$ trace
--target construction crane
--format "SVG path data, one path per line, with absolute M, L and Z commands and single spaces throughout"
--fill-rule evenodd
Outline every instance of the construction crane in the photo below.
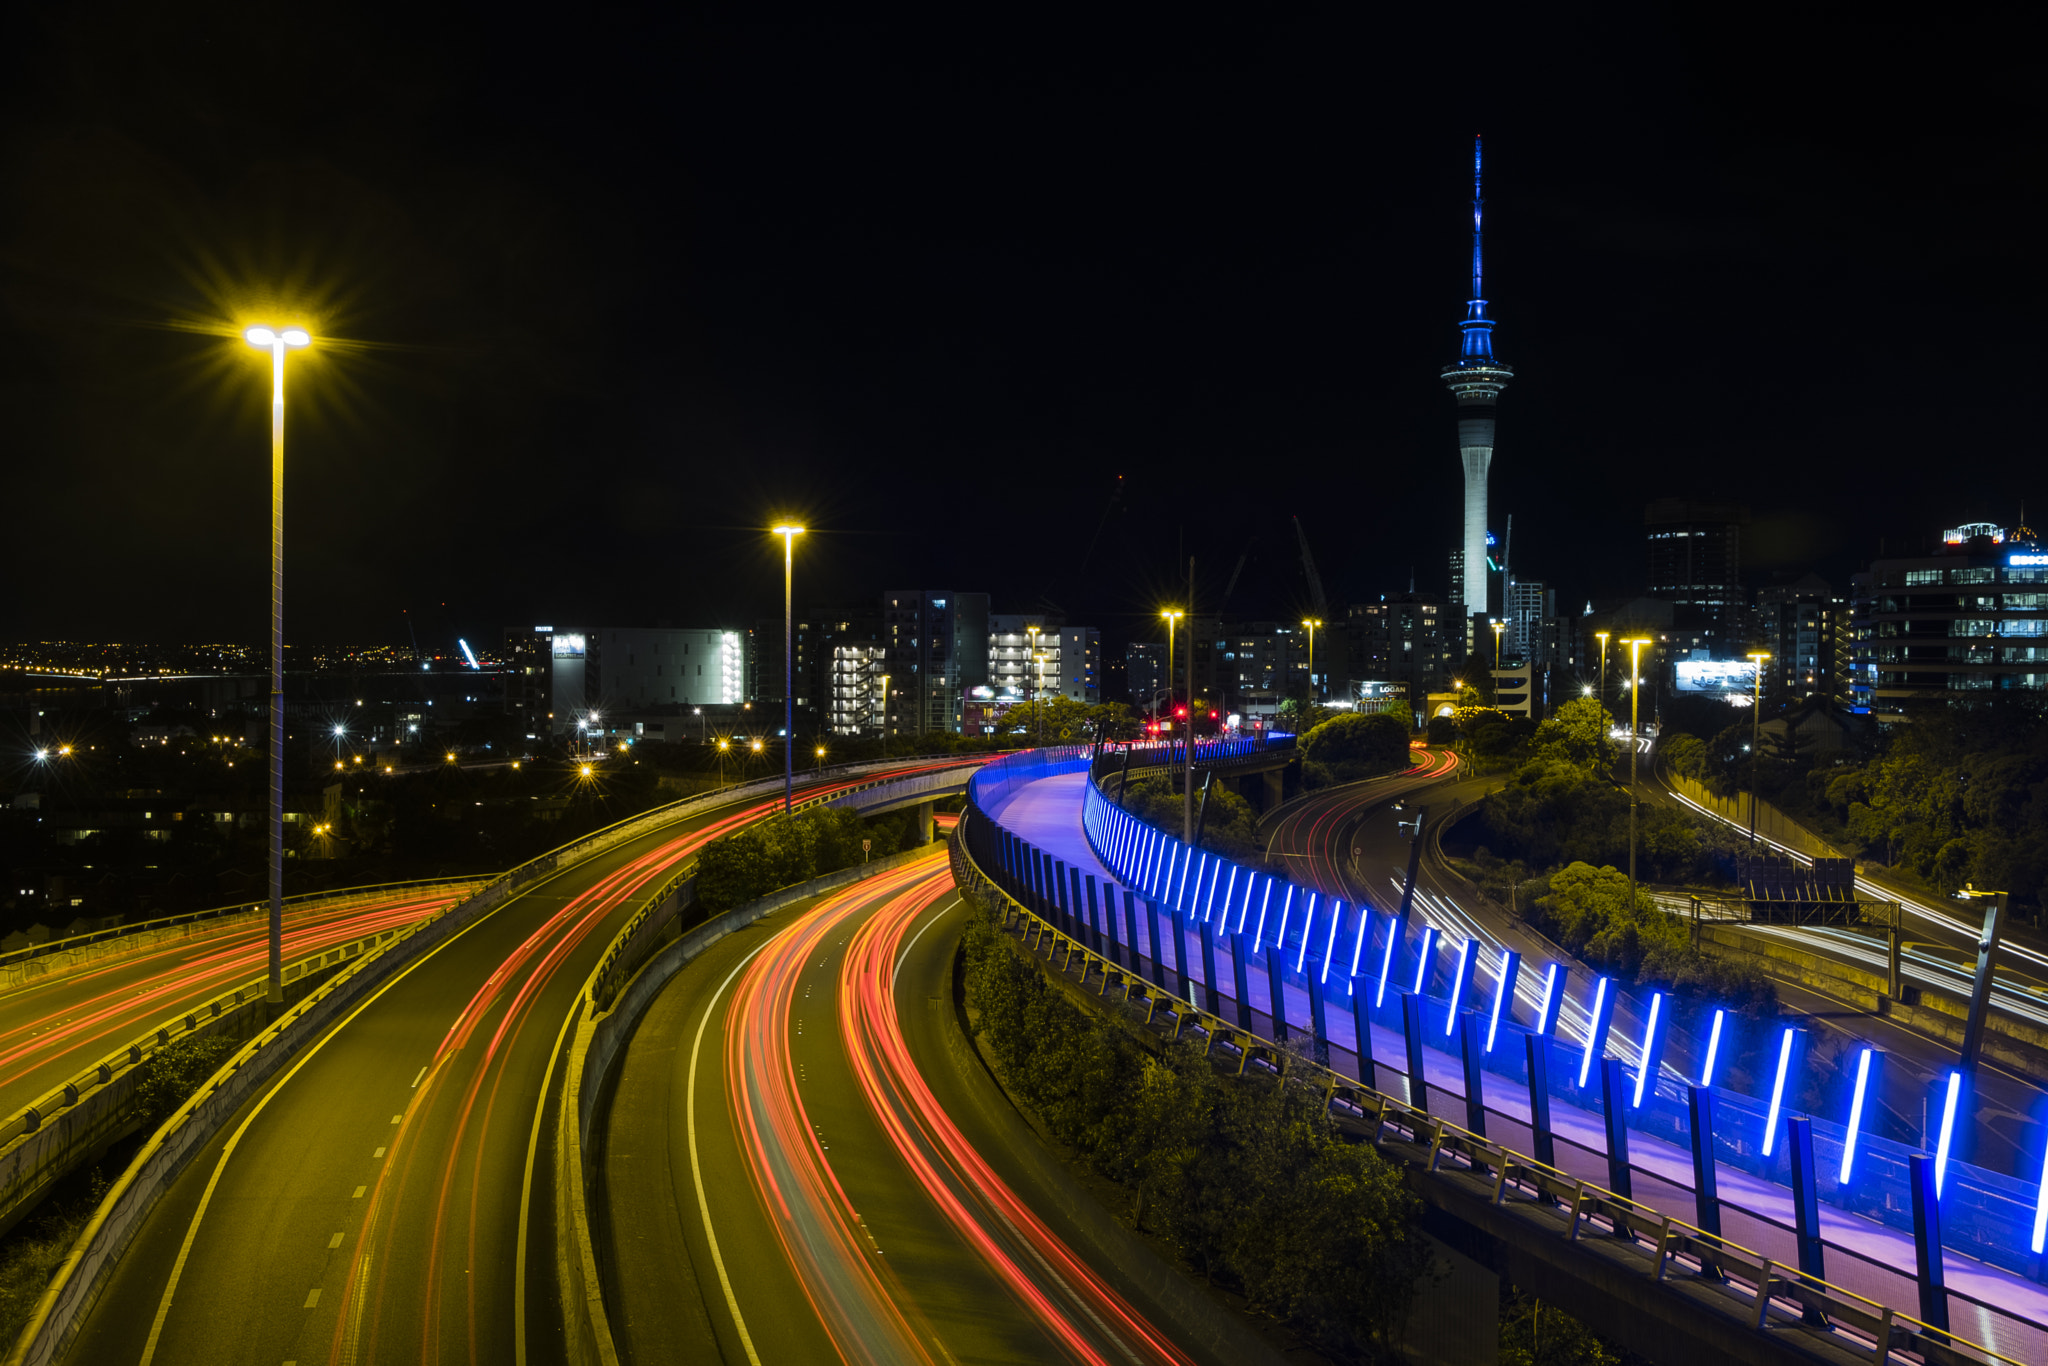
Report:
M 1322 583 L 1315 567 L 1309 545 L 1298 516 L 1294 516 L 1293 522 L 1301 548 L 1302 561 L 1310 590 L 1314 614 L 1319 619 L 1326 619 L 1328 615 L 1327 603 Z

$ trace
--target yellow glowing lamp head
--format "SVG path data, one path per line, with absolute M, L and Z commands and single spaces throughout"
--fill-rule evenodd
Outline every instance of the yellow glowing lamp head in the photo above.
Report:
M 779 525 L 773 528 L 773 534 L 792 536 L 805 533 L 805 528 L 799 525 Z
M 245 331 L 245 339 L 253 346 L 268 349 L 280 344 L 292 347 L 304 347 L 310 345 L 310 334 L 302 328 L 289 328 L 278 330 L 263 326 L 254 326 Z
M 580 767 L 580 772 L 581 776 L 588 777 L 592 775 L 592 765 L 585 764 Z

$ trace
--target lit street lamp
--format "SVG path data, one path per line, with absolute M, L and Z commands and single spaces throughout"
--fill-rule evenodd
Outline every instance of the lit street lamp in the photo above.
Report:
M 272 671 L 270 704 L 269 803 L 269 961 L 267 1002 L 274 1006 L 283 1004 L 282 949 L 282 913 L 284 866 L 284 776 L 283 491 L 284 469 L 285 359 L 287 350 L 309 346 L 311 336 L 301 328 L 274 329 L 257 325 L 244 332 L 246 341 L 272 353 L 273 389 L 271 433 L 271 601 Z
M 1161 611 L 1161 616 L 1167 621 L 1169 653 L 1168 666 L 1166 673 L 1166 687 L 1169 712 L 1171 709 L 1171 699 L 1174 688 L 1174 640 L 1176 623 L 1186 614 L 1180 610 L 1167 609 Z
M 785 752 L 785 814 L 793 813 L 793 548 L 794 536 L 805 533 L 805 527 L 786 523 L 773 528 L 773 533 L 782 536 L 785 542 L 785 705 L 784 746 Z
M 1753 715 L 1750 786 L 1751 802 L 1749 838 L 1753 846 L 1756 838 L 1757 818 L 1758 747 L 1760 739 L 1761 686 L 1764 662 L 1771 658 L 1770 652 L 1756 651 L 1748 653 L 1747 657 L 1752 661 L 1754 677 Z
M 1318 700 L 1320 695 L 1316 685 L 1316 677 L 1314 665 L 1315 630 L 1323 624 L 1320 620 L 1304 619 L 1302 624 L 1308 629 L 1308 659 L 1311 702 Z
M 1603 708 L 1605 703 L 1605 676 L 1607 649 L 1610 633 L 1605 631 L 1595 633 L 1600 645 L 1599 686 L 1599 700 Z
M 721 738 L 717 745 L 719 769 L 719 790 L 722 794 L 725 783 L 724 776 L 724 769 L 725 757 L 729 749 L 729 740 Z
M 1500 670 L 1502 662 L 1502 646 L 1505 627 L 1505 622 L 1496 620 L 1490 623 L 1496 644 L 1496 658 L 1495 667 L 1496 673 Z
M 1637 774 L 1639 750 L 1639 711 L 1640 683 L 1639 660 L 1641 648 L 1652 643 L 1651 639 L 1638 637 L 1621 642 L 1631 649 L 1630 800 L 1629 851 L 1630 914 L 1635 906 L 1637 874 L 1636 853 L 1637 827 Z

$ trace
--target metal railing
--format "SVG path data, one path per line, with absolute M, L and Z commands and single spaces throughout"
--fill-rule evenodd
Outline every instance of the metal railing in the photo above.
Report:
M 1011 894 L 974 859 L 972 835 L 954 839 L 952 853 L 957 882 L 998 897 L 1006 930 L 1015 916 L 1025 947 L 1063 974 L 1078 968 L 1081 986 L 1100 975 L 1099 998 L 1121 985 L 1124 1003 L 1144 1002 L 1147 1027 L 1169 1026 L 1169 1041 L 1192 1031 L 1203 1034 L 1205 1058 L 1220 1048 L 1236 1051 L 1239 1076 L 1256 1063 L 1270 1068 L 1283 1084 L 1304 1084 L 1322 1090 L 1326 1104 L 1352 1112 L 1375 1146 L 1385 1146 L 1388 1129 L 1405 1133 L 1427 1175 L 1439 1177 L 1446 1156 L 1462 1162 L 1465 1173 L 1490 1179 L 1493 1206 L 1529 1215 L 1565 1204 L 1569 1217 L 1568 1241 L 1576 1241 L 1589 1221 L 1603 1221 L 1617 1238 L 1649 1241 L 1654 1249 L 1651 1277 L 1661 1284 L 1674 1260 L 1691 1260 L 1699 1274 L 1699 1284 L 1731 1298 L 1757 1332 L 1771 1327 L 1773 1303 L 1789 1302 L 1808 1325 L 1851 1329 L 1868 1340 L 1872 1360 L 1883 1364 L 1892 1352 L 1909 1351 L 1942 1366 L 2021 1366 L 2020 1361 L 1784 1264 L 1467 1130 L 1213 1014 L 1064 932 Z M 962 821 L 994 821 L 972 805 Z

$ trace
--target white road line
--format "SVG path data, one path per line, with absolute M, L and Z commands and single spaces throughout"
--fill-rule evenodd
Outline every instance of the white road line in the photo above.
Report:
M 751 1341 L 715 1236 L 701 1172 L 696 1130 L 696 1086 L 702 1040 L 718 1001 L 732 981 L 773 939 L 751 951 L 723 981 L 707 1005 L 694 1039 L 687 1082 L 686 1126 L 694 1184 L 704 1230 L 723 1293 L 748 1359 L 752 1366 L 761 1366 L 761 1360 Z
M 428 1070 L 428 1066 L 423 1066 L 411 1084 L 411 1089 L 416 1089 Z
M 351 1199 L 361 1199 L 365 1194 L 367 1189 L 367 1185 L 358 1185 L 354 1190 Z
M 337 1232 L 331 1237 L 327 1246 L 330 1250 L 339 1248 L 344 1240 L 345 1236 L 344 1232 Z
M 576 1007 L 566 1013 L 545 1070 L 527 1147 L 516 1236 L 514 1318 L 515 1366 L 527 1366 L 526 1311 L 527 1255 L 533 1179 L 543 1118 L 547 1108 L 552 1075 L 571 1025 L 579 1020 L 585 1003 L 580 1000 Z
M 320 1288 L 312 1288 L 302 1306 L 305 1310 L 317 1307 L 321 1293 Z

